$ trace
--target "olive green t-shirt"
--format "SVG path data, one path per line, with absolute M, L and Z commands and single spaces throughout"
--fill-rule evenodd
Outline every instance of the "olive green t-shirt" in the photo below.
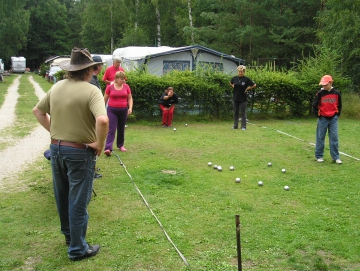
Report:
M 101 115 L 107 115 L 103 96 L 100 90 L 95 86 L 85 81 L 81 81 L 77 82 L 73 80 L 65 79 L 53 85 L 44 98 L 37 103 L 37 108 L 50 115 L 50 133 L 51 139 L 63 140 L 66 141 L 80 143 L 89 143 L 96 142 L 96 135 L 95 128 L 96 118 Z

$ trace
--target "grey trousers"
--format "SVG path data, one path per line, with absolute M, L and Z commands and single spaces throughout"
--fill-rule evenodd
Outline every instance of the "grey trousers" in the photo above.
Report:
M 234 128 L 238 128 L 239 113 L 241 113 L 241 128 L 245 128 L 246 130 L 246 122 L 247 116 L 246 112 L 247 106 L 247 102 L 243 102 L 233 101 L 234 115 Z

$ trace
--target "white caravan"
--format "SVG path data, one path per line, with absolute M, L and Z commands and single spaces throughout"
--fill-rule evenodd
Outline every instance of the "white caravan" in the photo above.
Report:
M 26 69 L 26 60 L 25 58 L 20 56 L 21 57 L 11 57 L 11 64 L 12 72 L 17 73 L 25 73 Z

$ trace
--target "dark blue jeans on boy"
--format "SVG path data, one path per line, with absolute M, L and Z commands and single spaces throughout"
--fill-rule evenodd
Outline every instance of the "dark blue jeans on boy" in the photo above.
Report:
M 322 116 L 318 118 L 317 129 L 316 134 L 316 138 L 315 155 L 316 159 L 321 158 L 323 158 L 324 154 L 325 137 L 328 130 L 330 153 L 331 156 L 334 161 L 340 158 L 338 147 L 339 149 L 338 130 L 338 117 L 336 114 L 334 117 L 330 118 L 324 117 Z

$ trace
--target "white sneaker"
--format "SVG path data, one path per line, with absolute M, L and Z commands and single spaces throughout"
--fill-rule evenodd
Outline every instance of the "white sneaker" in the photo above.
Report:
M 336 159 L 335 162 L 337 164 L 342 164 L 342 161 L 340 159 Z
M 320 162 L 324 162 L 324 159 L 323 158 L 319 158 L 318 157 L 317 162 L 322 163 Z

